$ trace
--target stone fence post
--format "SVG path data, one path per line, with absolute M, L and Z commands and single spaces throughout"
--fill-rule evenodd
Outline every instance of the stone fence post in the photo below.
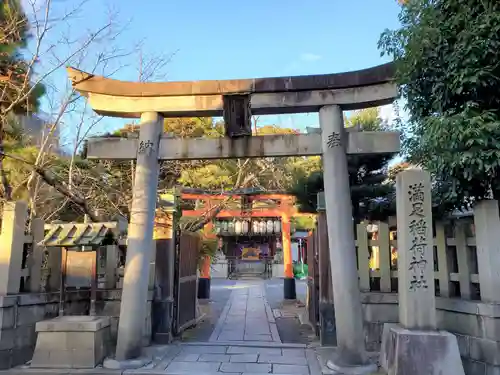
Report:
M 4 203 L 2 222 L 2 227 L 0 237 L 0 295 L 15 294 L 19 293 L 21 277 L 21 271 L 23 254 L 25 237 L 25 228 L 28 215 L 26 202 L 20 201 Z
M 36 218 L 32 220 L 31 226 L 32 242 L 32 250 L 28 265 L 30 278 L 29 279 L 29 292 L 41 292 L 43 254 L 44 256 L 45 247 L 39 243 L 44 240 L 44 220 Z
M 497 200 L 484 200 L 476 204 L 474 208 L 474 217 L 476 244 L 481 298 L 483 302 L 500 303 L 500 220 L 499 209 Z

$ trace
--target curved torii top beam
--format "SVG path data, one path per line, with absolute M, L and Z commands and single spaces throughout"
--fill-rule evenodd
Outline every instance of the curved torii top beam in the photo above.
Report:
M 182 81 L 176 82 L 130 82 L 111 79 L 87 73 L 72 67 L 67 68 L 68 75 L 74 88 L 82 94 L 91 93 L 115 96 L 142 97 L 175 96 L 244 94 L 307 91 L 341 89 L 375 85 L 387 83 L 393 80 L 395 68 L 393 62 L 366 69 L 333 74 L 295 76 L 264 78 L 225 80 Z
M 393 63 L 389 63 L 367 69 L 334 74 L 228 80 L 217 80 L 174 82 L 129 82 L 111 79 L 84 72 L 71 67 L 67 69 L 74 88 L 81 94 L 88 98 L 89 103 L 95 112 L 102 115 L 131 118 L 137 117 L 146 112 L 157 112 L 165 117 L 222 116 L 225 108 L 232 108 L 235 98 L 244 98 L 238 105 L 241 115 L 235 117 L 249 118 L 250 113 L 256 115 L 313 112 L 326 105 L 339 105 L 346 110 L 358 109 L 391 103 L 397 96 L 397 89 L 393 80 L 395 67 Z M 225 122 L 232 125 L 232 120 L 228 118 Z M 249 128 L 249 120 L 245 124 Z M 252 132 L 247 129 L 248 135 Z

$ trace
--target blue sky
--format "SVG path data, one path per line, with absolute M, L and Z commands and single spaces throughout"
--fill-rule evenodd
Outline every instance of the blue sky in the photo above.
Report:
M 117 20 L 126 27 L 115 43 L 125 50 L 141 39 L 143 55 L 175 53 L 171 61 L 164 69 L 164 74 L 168 80 L 189 80 L 247 78 L 273 76 L 332 73 L 365 68 L 387 62 L 387 58 L 381 57 L 376 45 L 380 35 L 386 28 L 397 28 L 399 7 L 396 0 L 255 0 L 247 1 L 213 0 L 144 0 L 140 2 L 131 0 L 90 0 L 78 16 L 57 29 L 72 35 L 82 35 L 99 27 L 105 19 L 110 8 L 118 12 Z M 282 115 L 261 119 L 262 124 L 275 123 L 279 125 L 302 129 L 306 126 L 317 126 L 317 114 L 304 115 Z M 128 80 L 137 80 L 138 54 L 121 59 L 128 65 L 119 70 L 114 78 Z M 55 86 L 65 85 L 67 80 L 64 70 L 60 69 L 51 77 Z M 67 0 L 55 3 L 54 12 L 62 13 L 69 5 L 80 0 Z M 99 129 L 119 127 L 123 122 L 106 118 Z M 53 51 L 63 50 L 59 42 L 54 45 Z M 97 52 L 104 45 L 91 47 Z M 391 113 L 389 108 L 384 110 L 384 115 Z M 40 3 L 45 0 L 35 0 Z

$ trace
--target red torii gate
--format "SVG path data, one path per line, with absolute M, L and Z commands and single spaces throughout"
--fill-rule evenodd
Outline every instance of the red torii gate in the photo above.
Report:
M 182 210 L 182 216 L 199 217 L 204 215 L 215 207 L 212 202 L 224 200 L 230 197 L 234 199 L 241 199 L 245 196 L 252 202 L 266 200 L 275 200 L 280 202 L 273 208 L 259 208 L 257 207 L 246 210 L 238 209 L 231 209 L 223 210 L 214 217 L 218 218 L 241 217 L 281 217 L 282 242 L 284 266 L 285 288 L 285 299 L 296 299 L 295 282 L 293 271 L 291 244 L 291 218 L 295 216 L 311 216 L 308 214 L 299 213 L 294 206 L 295 198 L 293 195 L 283 194 L 261 194 L 235 195 L 228 193 L 218 195 L 186 193 L 182 193 L 180 197 L 184 200 L 199 200 L 205 202 L 207 208 L 192 210 Z M 201 285 L 204 279 L 208 280 L 205 284 L 209 284 L 211 258 L 206 258 L 200 271 Z M 207 237 L 216 236 L 213 232 L 213 222 L 208 222 L 204 229 Z

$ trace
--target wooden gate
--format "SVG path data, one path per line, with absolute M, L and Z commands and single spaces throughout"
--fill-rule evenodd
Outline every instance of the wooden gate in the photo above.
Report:
M 320 336 L 321 344 L 329 346 L 336 345 L 336 329 L 335 322 L 333 293 L 331 279 L 331 271 L 330 264 L 326 215 L 324 211 L 319 211 L 318 214 L 316 227 L 308 238 L 307 249 L 308 267 L 309 271 L 308 284 L 308 306 L 309 320 L 311 324 L 315 329 L 315 333 Z
M 181 233 L 179 229 L 176 233 L 175 256 L 174 288 L 173 335 L 178 335 L 184 330 L 192 326 L 196 323 L 197 313 L 197 283 L 198 257 L 200 238 L 195 235 L 187 233 Z
M 307 304 L 309 320 L 315 331 L 315 334 L 319 336 L 319 331 L 318 327 L 319 323 L 319 273 L 318 244 L 318 231 L 314 230 L 307 239 L 307 254 L 308 274 L 307 283 L 308 287 L 307 292 Z

